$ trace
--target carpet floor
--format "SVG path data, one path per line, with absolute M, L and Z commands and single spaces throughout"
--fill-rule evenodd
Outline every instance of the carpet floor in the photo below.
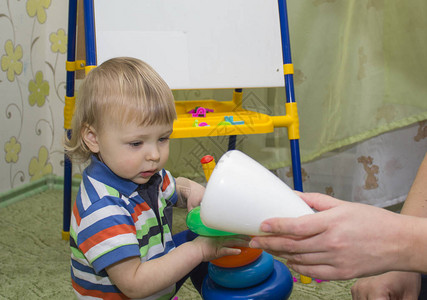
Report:
M 0 300 L 7 299 L 75 299 L 70 282 L 70 253 L 68 241 L 61 240 L 62 222 L 62 191 L 56 190 L 48 190 L 9 205 L 0 209 Z M 314 281 L 309 284 L 295 283 L 289 300 L 342 300 L 351 299 L 350 288 L 354 281 L 335 281 L 318 283 Z M 179 300 L 197 300 L 202 299 L 188 281 L 176 295 Z M 174 231 L 177 232 L 186 229 L 185 220 L 186 211 L 182 209 L 176 209 L 174 217 Z M 298 278 L 298 274 L 292 274 Z

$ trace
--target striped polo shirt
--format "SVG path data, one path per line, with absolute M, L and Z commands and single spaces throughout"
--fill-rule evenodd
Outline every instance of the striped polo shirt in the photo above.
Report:
M 168 171 L 164 170 L 153 176 L 147 184 L 139 185 L 131 181 L 118 177 L 103 163 L 93 156 L 91 164 L 85 169 L 79 191 L 72 212 L 70 235 L 71 259 L 71 273 L 73 289 L 79 299 L 128 299 L 110 280 L 104 268 L 129 257 L 139 256 L 142 262 L 160 257 L 174 249 L 171 232 L 172 216 L 172 207 L 177 201 L 174 179 Z M 169 299 L 175 294 L 175 284 L 155 294 L 145 299 Z

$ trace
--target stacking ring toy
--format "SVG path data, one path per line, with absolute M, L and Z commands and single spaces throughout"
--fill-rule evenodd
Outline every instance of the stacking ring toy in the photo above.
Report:
M 274 259 L 274 269 L 270 276 L 263 282 L 257 285 L 251 287 L 239 289 L 232 289 L 223 287 L 217 284 L 208 276 L 205 277 L 202 287 L 202 296 L 204 300 L 211 300 L 226 299 L 230 300 L 237 299 L 252 299 L 275 300 L 287 300 L 291 294 L 293 286 L 293 280 L 292 275 L 288 268 L 282 263 Z
M 190 230 L 195 233 L 202 236 L 226 236 L 237 235 L 234 233 L 223 231 L 210 228 L 203 224 L 203 223 L 200 216 L 200 207 L 196 207 L 190 211 L 187 215 L 186 220 L 187 225 Z
M 254 262 L 248 265 L 242 267 L 234 268 L 222 268 L 209 263 L 208 272 L 209 276 L 215 283 L 225 287 L 232 288 L 244 288 L 256 285 L 260 283 L 270 276 L 273 270 L 274 266 L 273 258 L 270 254 L 263 252 L 260 258 Z
M 233 247 L 236 248 L 241 249 L 241 253 L 237 255 L 233 255 L 225 256 L 215 259 L 211 261 L 210 262 L 215 265 L 224 268 L 234 268 L 244 266 L 249 264 L 253 262 L 259 258 L 263 252 L 262 249 L 256 249 L 245 247 Z

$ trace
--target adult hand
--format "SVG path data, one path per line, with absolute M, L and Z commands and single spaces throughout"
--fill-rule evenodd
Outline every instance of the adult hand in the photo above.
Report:
M 264 249 L 269 253 L 288 259 L 288 265 L 297 272 L 311 277 L 330 280 L 345 279 L 374 275 L 391 270 L 406 270 L 403 262 L 410 259 L 408 250 L 410 246 L 404 233 L 409 231 L 404 229 L 410 225 L 405 219 L 414 217 L 403 216 L 372 206 L 341 201 L 326 195 L 313 193 L 299 193 L 300 197 L 311 207 L 320 212 L 296 218 L 275 218 L 264 221 L 261 226 L 262 231 L 271 233 L 274 235 L 254 237 L 250 243 L 251 247 Z
M 353 286 L 351 290 L 353 300 L 383 300 L 418 299 L 421 286 L 421 276 L 419 273 L 403 272 L 389 272 L 376 276 L 359 279 Z

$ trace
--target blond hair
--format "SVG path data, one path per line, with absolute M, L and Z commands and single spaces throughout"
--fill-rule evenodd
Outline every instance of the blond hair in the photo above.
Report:
M 81 162 L 87 161 L 92 153 L 82 139 L 82 131 L 90 125 L 101 132 L 103 122 L 114 122 L 119 125 L 125 125 L 134 122 L 142 126 L 165 124 L 172 124 L 176 118 L 176 114 L 173 95 L 167 84 L 152 67 L 139 59 L 127 57 L 118 57 L 106 61 L 91 71 L 81 84 L 77 97 L 76 106 L 72 122 L 72 138 L 65 137 L 65 149 L 68 156 L 74 160 Z

